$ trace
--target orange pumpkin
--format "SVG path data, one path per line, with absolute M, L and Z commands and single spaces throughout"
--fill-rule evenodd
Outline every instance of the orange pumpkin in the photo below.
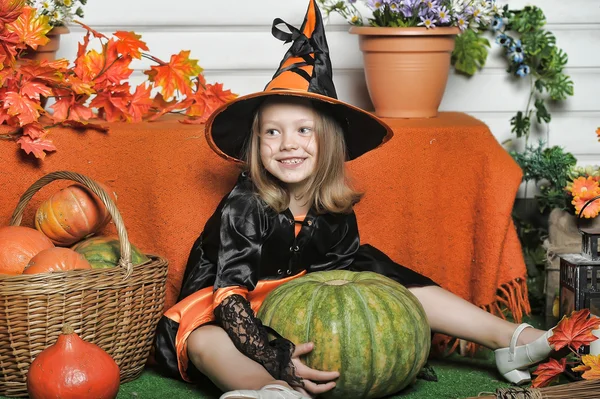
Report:
M 75 184 L 58 191 L 40 205 L 35 215 L 35 228 L 51 239 L 54 244 L 64 246 L 70 245 L 97 231 L 103 227 L 110 221 L 111 217 L 101 200 L 87 188 L 79 184 Z M 116 202 L 115 194 L 103 184 L 99 184 L 109 195 Z
M 43 250 L 53 248 L 54 244 L 43 234 L 32 228 L 20 226 L 6 226 L 0 228 L 0 274 L 16 275 L 21 274 L 26 266 L 33 257 Z
M 120 380 L 120 373 L 118 365 L 103 349 L 96 345 L 82 340 L 69 325 L 65 325 L 55 344 L 51 345 L 40 353 L 31 364 L 27 377 L 27 390 L 31 399 L 79 399 L 83 398 L 106 399 L 115 399 L 118 393 Z
M 93 269 L 84 256 L 69 248 L 59 247 L 53 247 L 40 252 L 31 259 L 23 271 L 23 274 L 33 274 L 50 272 Z

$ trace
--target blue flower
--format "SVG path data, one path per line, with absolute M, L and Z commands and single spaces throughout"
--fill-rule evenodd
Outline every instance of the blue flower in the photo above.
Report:
M 530 72 L 530 68 L 529 66 L 525 64 L 521 64 L 515 72 L 517 76 L 523 77 L 527 76 Z
M 523 61 L 524 57 L 524 53 L 522 45 L 520 40 L 516 40 L 510 47 L 510 56 L 515 63 L 519 63 Z
M 495 17 L 491 25 L 492 30 L 495 32 L 499 30 L 503 27 L 504 23 L 503 19 L 500 17 Z
M 497 35 L 495 40 L 497 44 L 501 45 L 501 46 L 509 48 L 511 45 L 511 41 L 510 37 L 504 34 L 500 34 L 498 35 Z

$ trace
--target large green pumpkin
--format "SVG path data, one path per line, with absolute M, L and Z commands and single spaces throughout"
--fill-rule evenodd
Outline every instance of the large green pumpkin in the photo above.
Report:
M 111 268 L 117 265 L 120 258 L 120 243 L 117 238 L 108 236 L 94 236 L 77 243 L 70 248 L 83 255 L 89 262 L 93 269 L 98 269 Z M 150 259 L 140 251 L 131 243 L 131 261 L 134 266 L 145 262 Z
M 422 305 L 413 294 L 400 284 L 384 276 L 370 272 L 328 271 L 311 273 L 283 284 L 269 294 L 259 310 L 258 316 L 264 324 L 273 328 L 283 336 L 296 344 L 314 341 L 314 350 L 303 360 L 308 366 L 320 370 L 341 372 L 335 388 L 323 396 L 329 398 L 379 398 L 399 391 L 413 382 L 425 363 L 429 353 L 431 342 L 430 328 Z

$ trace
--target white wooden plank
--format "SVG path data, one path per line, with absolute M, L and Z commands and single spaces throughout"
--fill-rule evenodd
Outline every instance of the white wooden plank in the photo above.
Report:
M 501 72 L 495 73 L 482 73 L 470 79 L 455 74 L 450 76 L 444 97 L 440 107 L 442 111 L 480 112 L 514 112 L 524 109 L 528 100 L 527 81 L 513 81 L 507 74 Z M 600 98 L 597 94 L 600 90 L 600 69 L 595 70 L 580 69 L 571 72 L 575 85 L 576 95 L 557 107 L 551 107 L 551 111 L 574 112 L 589 112 L 600 111 Z M 205 70 L 204 74 L 208 82 L 218 82 L 223 83 L 225 88 L 242 95 L 262 90 L 273 75 L 273 71 L 239 71 Z M 372 105 L 369 98 L 363 70 L 334 70 L 334 80 L 339 98 L 368 110 L 372 110 Z M 141 82 L 147 77 L 137 70 L 130 79 L 132 86 Z
M 289 46 L 274 38 L 268 29 L 262 31 L 243 30 L 239 31 L 175 31 L 135 30 L 149 46 L 149 53 L 163 59 L 184 49 L 191 51 L 192 58 L 199 59 L 202 66 L 208 69 L 268 69 L 276 67 Z M 585 26 L 576 30 L 562 26 L 554 31 L 558 44 L 569 56 L 568 67 L 589 67 L 600 66 L 600 26 Z M 333 66 L 342 69 L 362 68 L 363 64 L 362 54 L 358 47 L 358 37 L 345 31 L 332 31 L 327 33 Z M 61 47 L 59 55 L 73 61 L 77 50 L 77 43 L 82 41 L 84 33 L 81 29 L 74 30 L 61 38 Z M 506 69 L 506 61 L 502 54 L 503 50 L 490 37 L 492 44 L 486 68 Z M 138 67 L 147 69 L 150 61 L 144 60 Z M 114 31 L 100 30 L 110 36 Z
M 90 0 L 84 9 L 86 15 L 84 22 L 93 26 L 130 26 L 173 25 L 180 26 L 189 25 L 222 26 L 259 25 L 263 26 L 270 25 L 274 18 L 281 18 L 292 24 L 300 24 L 307 6 L 308 0 L 229 0 L 226 4 L 216 1 L 179 0 L 168 7 L 164 2 L 156 0 Z M 540 6 L 544 12 L 549 23 L 600 23 L 600 2 L 596 0 L 509 0 L 501 3 L 508 4 L 513 8 L 519 8 L 528 4 L 534 4 Z

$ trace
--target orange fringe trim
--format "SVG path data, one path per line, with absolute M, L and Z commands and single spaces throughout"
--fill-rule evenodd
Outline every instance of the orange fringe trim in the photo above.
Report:
M 520 323 L 524 315 L 529 315 L 531 311 L 528 297 L 528 293 L 526 279 L 518 278 L 517 279 L 503 285 L 498 289 L 495 302 L 490 304 L 481 306 L 481 308 L 491 313 L 504 319 L 511 314 L 515 323 Z M 435 356 L 447 356 L 455 352 L 459 347 L 459 353 L 464 356 L 473 356 L 481 347 L 480 345 L 462 340 L 442 334 L 435 334 L 432 343 L 431 354 Z

